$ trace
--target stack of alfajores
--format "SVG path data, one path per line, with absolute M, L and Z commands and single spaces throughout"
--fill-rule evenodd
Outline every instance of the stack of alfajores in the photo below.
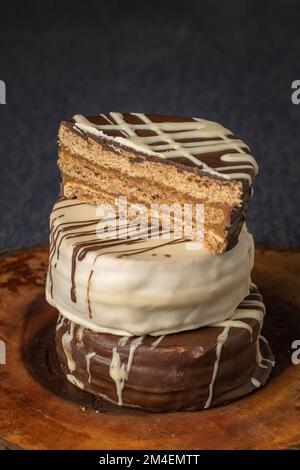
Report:
M 56 346 L 59 360 L 68 380 L 75 385 L 115 404 L 155 411 L 203 409 L 226 403 L 249 393 L 266 383 L 275 362 L 267 341 L 261 334 L 265 309 L 261 295 L 250 278 L 254 257 L 253 239 L 245 225 L 245 213 L 258 167 L 246 144 L 220 125 L 203 119 L 131 113 L 110 113 L 88 118 L 77 115 L 71 120 L 61 122 L 59 134 L 59 165 L 62 175 L 62 195 L 53 208 L 50 220 L 50 255 L 46 291 L 47 299 L 59 312 L 56 333 Z M 142 204 L 148 208 L 154 203 L 161 205 L 184 204 L 204 206 L 204 246 L 195 250 L 189 250 L 191 241 L 171 235 L 166 238 L 160 223 L 155 237 L 149 238 L 150 226 L 144 227 L 137 236 L 133 237 L 134 223 L 122 220 L 115 230 L 103 226 L 103 203 L 117 208 L 119 196 L 126 196 L 129 204 Z

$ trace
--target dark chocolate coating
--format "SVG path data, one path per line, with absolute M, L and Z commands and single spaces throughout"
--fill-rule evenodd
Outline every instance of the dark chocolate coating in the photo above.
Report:
M 195 410 L 204 408 L 209 395 L 209 387 L 212 379 L 216 356 L 217 339 L 225 327 L 206 327 L 191 331 L 167 335 L 154 349 L 150 348 L 156 338 L 147 336 L 135 351 L 132 366 L 123 391 L 123 406 L 138 407 L 145 410 L 158 412 L 176 410 Z M 246 395 L 257 389 L 250 379 L 254 378 L 264 386 L 273 368 L 269 362 L 263 360 L 263 368 L 256 363 L 256 342 L 259 332 L 259 323 L 253 319 L 244 319 L 253 329 L 252 342 L 248 330 L 244 328 L 231 327 L 226 341 L 221 352 L 220 362 L 213 389 L 213 394 L 210 406 L 221 405 Z M 100 395 L 116 404 L 118 403 L 116 385 L 110 376 L 109 371 L 113 348 L 116 347 L 123 363 L 127 364 L 131 340 L 135 338 L 130 338 L 125 346 L 118 346 L 120 336 L 93 332 L 87 329 L 83 329 L 82 339 L 78 338 L 79 325 L 74 327 L 74 336 L 71 342 L 72 356 L 77 368 L 71 374 L 82 382 L 85 390 L 95 395 Z M 64 373 L 69 374 L 66 356 L 62 346 L 62 335 L 70 329 L 70 320 L 64 319 L 56 335 L 56 344 L 58 356 Z M 269 360 L 274 360 L 271 351 L 266 342 L 260 341 L 262 356 Z M 92 352 L 96 353 L 90 364 L 91 383 L 87 370 L 86 355 Z

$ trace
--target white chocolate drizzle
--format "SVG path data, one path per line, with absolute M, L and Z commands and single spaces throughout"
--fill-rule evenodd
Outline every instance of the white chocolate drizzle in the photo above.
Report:
M 267 365 L 263 364 L 263 361 L 264 359 L 261 354 L 260 348 L 259 337 L 256 341 L 256 362 L 259 367 L 264 368 L 268 368 Z
M 58 317 L 56 325 L 56 331 L 58 331 L 62 326 L 64 322 L 64 316 L 60 314 Z
M 259 339 L 266 343 L 267 344 L 269 344 L 268 340 L 262 335 L 259 335 Z
M 124 363 L 122 363 L 121 359 L 116 347 L 114 347 L 112 351 L 112 359 L 110 364 L 109 373 L 110 376 L 114 381 L 116 385 L 116 388 L 118 400 L 118 405 L 121 406 L 123 405 L 123 399 L 122 395 L 125 383 L 126 377 L 126 367 Z
M 229 319 L 222 322 L 219 322 L 212 325 L 210 326 L 217 327 L 224 327 L 229 326 L 233 328 L 243 328 L 248 330 L 250 336 L 250 340 L 252 343 L 252 327 L 248 324 L 245 322 L 240 321 L 236 319 L 236 320 Z
M 210 407 L 213 396 L 213 393 L 214 385 L 217 375 L 218 372 L 221 355 L 222 349 L 228 337 L 229 332 L 230 328 L 230 325 L 227 325 L 220 334 L 217 339 L 216 353 L 216 357 L 213 370 L 212 378 L 209 387 L 209 394 L 206 402 L 204 406 L 204 410 Z
M 61 340 L 62 342 L 62 346 L 67 359 L 67 362 L 70 373 L 71 372 L 75 371 L 76 367 L 76 364 L 72 356 L 72 348 L 71 343 L 73 339 L 74 335 L 74 331 L 75 325 L 73 322 L 70 322 L 69 331 L 66 331 L 62 336 Z
M 71 374 L 67 374 L 67 376 L 66 376 L 69 382 L 70 382 L 74 385 L 80 388 L 80 389 L 84 389 L 84 385 L 83 382 L 78 379 L 73 375 Z
M 151 344 L 150 349 L 152 350 L 156 348 L 158 346 L 165 336 L 166 335 L 162 335 L 160 336 Z
M 252 342 L 253 333 L 252 328 L 248 323 L 241 321 L 243 319 L 255 319 L 259 324 L 259 334 L 258 334 L 255 346 L 256 350 L 256 362 L 259 367 L 263 368 L 267 368 L 267 365 L 263 364 L 263 361 L 270 363 L 272 367 L 275 365 L 275 361 L 268 359 L 262 357 L 260 349 L 260 338 L 267 343 L 267 341 L 260 333 L 263 324 L 263 320 L 265 313 L 265 306 L 258 291 L 254 292 L 250 292 L 249 297 L 242 301 L 232 316 L 227 320 L 211 325 L 211 327 L 224 327 L 223 331 L 220 334 L 217 339 L 216 356 L 211 381 L 209 385 L 209 395 L 203 409 L 209 408 L 213 398 L 213 391 L 219 367 L 222 350 L 229 334 L 230 328 L 244 328 L 248 330 L 250 335 L 250 342 Z M 256 388 L 262 385 L 256 378 L 251 378 L 251 382 Z M 257 289 L 256 284 L 251 283 L 250 289 Z
M 107 143 L 113 146 L 114 142 L 145 154 L 165 159 L 186 159 L 188 163 L 197 166 L 209 174 L 225 179 L 246 180 L 251 184 L 253 176 L 257 175 L 258 167 L 254 157 L 249 153 L 249 148 L 242 140 L 232 137 L 232 132 L 217 123 L 197 118 L 185 121 L 178 121 L 154 122 L 148 115 L 140 113 L 129 113 L 139 122 L 135 123 L 128 123 L 124 114 L 112 112 L 108 114 L 100 114 L 104 122 L 100 124 L 93 123 L 80 114 L 73 117 L 75 123 L 73 128 L 105 139 Z M 220 166 L 213 168 L 208 159 L 209 154 L 215 155 L 217 151 L 225 153 L 219 157 Z M 111 132 L 119 133 L 119 136 L 111 135 Z M 141 135 L 141 131 L 147 131 L 145 135 Z M 233 165 L 220 165 L 229 162 Z M 202 156 L 206 155 L 205 162 Z
M 260 382 L 256 379 L 253 377 L 251 379 L 251 383 L 257 388 L 258 388 L 262 385 L 261 382 Z
M 91 360 L 96 354 L 95 352 L 91 352 L 87 354 L 85 358 L 86 359 L 86 363 L 88 378 L 88 382 L 91 383 L 91 374 L 90 370 Z
M 262 358 L 262 360 L 266 362 L 271 364 L 272 367 L 274 367 L 276 363 L 276 362 L 277 361 L 266 358 Z
M 83 337 L 83 333 L 84 329 L 83 326 L 79 326 L 76 332 L 76 336 L 79 343 L 82 341 Z
M 124 347 L 127 343 L 129 339 L 129 336 L 123 336 L 123 338 L 122 336 L 118 342 L 118 344 L 120 347 Z
M 272 367 L 274 367 L 276 363 L 275 360 L 273 360 L 266 358 L 262 357 L 262 361 L 264 361 L 270 364 L 271 364 Z M 263 341 L 265 344 L 269 345 L 269 344 L 268 340 L 264 337 L 265 336 L 259 335 L 259 340 Z
M 123 392 L 125 385 L 125 383 L 128 379 L 136 349 L 141 345 L 143 340 L 145 336 L 140 336 L 131 341 L 129 348 L 128 361 L 126 366 L 125 363 L 122 363 L 120 355 L 116 347 L 113 348 L 112 353 L 112 359 L 110 365 L 109 371 L 110 377 L 115 381 L 118 400 L 118 405 L 121 406 L 123 405 Z M 127 336 L 121 338 L 118 343 L 119 346 L 124 346 L 127 342 L 129 337 Z
M 128 361 L 127 365 L 126 370 L 127 375 L 126 380 L 128 379 L 132 364 L 133 360 L 134 354 L 137 348 L 141 345 L 143 340 L 145 336 L 135 338 L 130 344 L 130 347 L 129 352 Z

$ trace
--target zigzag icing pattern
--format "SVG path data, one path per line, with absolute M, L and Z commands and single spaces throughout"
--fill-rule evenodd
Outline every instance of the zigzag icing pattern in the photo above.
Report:
M 103 120 L 101 124 L 94 123 L 82 115 L 75 115 L 73 118 L 75 122 L 74 128 L 80 131 L 94 135 L 104 139 L 113 146 L 114 142 L 122 146 L 147 155 L 175 161 L 182 158 L 190 165 L 198 167 L 203 171 L 211 175 L 227 180 L 246 180 L 250 185 L 258 170 L 258 166 L 247 145 L 241 140 L 233 137 L 230 131 L 217 123 L 203 119 L 195 118 L 185 121 L 176 121 L 154 122 L 148 115 L 141 113 L 110 113 L 100 115 Z M 214 167 L 209 160 L 209 155 L 214 156 L 217 152 L 222 154 L 218 157 L 220 164 Z M 137 122 L 128 122 L 127 116 L 133 117 Z M 114 151 L 121 151 L 115 147 Z

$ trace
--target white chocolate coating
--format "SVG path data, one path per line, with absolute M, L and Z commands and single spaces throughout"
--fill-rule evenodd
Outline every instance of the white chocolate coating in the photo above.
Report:
M 69 320 L 94 331 L 111 333 L 122 336 L 141 336 L 149 334 L 155 336 L 193 329 L 223 321 L 232 316 L 237 306 L 249 294 L 250 278 L 254 257 L 254 248 L 252 236 L 244 226 L 241 232 L 239 242 L 233 249 L 220 255 L 213 255 L 204 248 L 194 251 L 186 250 L 185 242 L 170 243 L 170 240 L 133 240 L 129 243 L 125 240 L 113 240 L 109 242 L 95 238 L 95 229 L 100 218 L 96 213 L 96 207 L 70 200 L 62 200 L 55 204 L 51 217 L 50 256 L 46 290 L 47 301 Z M 89 250 L 83 253 L 86 246 L 90 246 Z M 72 283 L 72 271 L 74 276 Z

